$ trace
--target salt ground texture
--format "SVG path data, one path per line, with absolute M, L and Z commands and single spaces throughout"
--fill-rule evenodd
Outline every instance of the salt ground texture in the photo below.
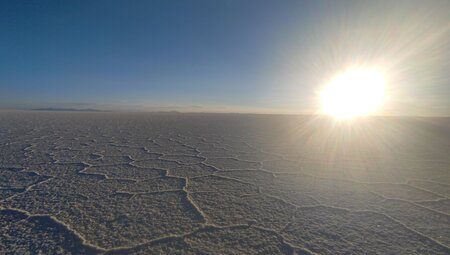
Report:
M 450 118 L 369 118 L 351 122 L 338 122 L 323 117 L 220 114 L 44 112 L 0 111 L 0 254 L 450 254 Z

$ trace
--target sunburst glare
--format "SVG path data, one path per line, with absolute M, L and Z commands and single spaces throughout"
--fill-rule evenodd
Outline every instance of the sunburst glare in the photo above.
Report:
M 373 114 L 382 103 L 385 96 L 385 87 L 386 79 L 384 74 L 380 70 L 372 68 L 351 68 L 343 72 L 339 73 L 334 77 L 331 80 L 320 93 L 323 113 L 331 115 L 340 118 L 350 118 L 358 116 L 363 116 Z

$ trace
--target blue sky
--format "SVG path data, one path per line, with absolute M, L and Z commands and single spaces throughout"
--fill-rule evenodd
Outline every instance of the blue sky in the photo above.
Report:
M 448 1 L 263 1 L 238 0 L 221 1 L 12 1 L 0 1 L 0 108 L 67 107 L 87 107 L 117 109 L 154 109 L 159 107 L 189 110 L 287 112 L 309 112 L 318 110 L 317 91 L 332 74 L 347 66 L 358 64 L 385 66 L 392 75 L 390 101 L 387 110 L 400 114 L 450 114 L 450 108 L 450 63 L 450 5 Z

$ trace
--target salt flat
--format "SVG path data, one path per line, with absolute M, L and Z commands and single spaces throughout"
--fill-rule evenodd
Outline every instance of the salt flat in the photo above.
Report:
M 323 117 L 305 116 L 218 114 L 67 112 L 46 112 L 4 111 L 0 114 L 0 254 L 294 254 L 450 254 L 450 118 L 377 117 L 338 122 Z

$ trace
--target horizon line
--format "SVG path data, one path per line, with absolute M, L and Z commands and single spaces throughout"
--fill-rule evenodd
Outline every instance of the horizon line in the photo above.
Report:
M 90 113 L 94 114 L 99 113 L 159 113 L 186 114 L 225 114 L 248 115 L 270 115 L 293 116 L 320 116 L 334 118 L 331 116 L 318 112 L 313 113 L 311 112 L 302 112 L 304 113 L 296 112 L 271 112 L 257 111 L 253 112 L 249 111 L 191 111 L 169 110 L 110 110 L 104 110 L 89 108 L 80 109 L 72 108 L 30 108 L 26 109 L 14 108 L 0 108 L 0 111 L 10 111 L 33 112 L 50 112 L 73 113 Z M 359 116 L 354 118 L 389 117 L 407 117 L 430 118 L 450 118 L 450 115 L 440 115 L 410 114 L 372 114 L 374 115 Z

